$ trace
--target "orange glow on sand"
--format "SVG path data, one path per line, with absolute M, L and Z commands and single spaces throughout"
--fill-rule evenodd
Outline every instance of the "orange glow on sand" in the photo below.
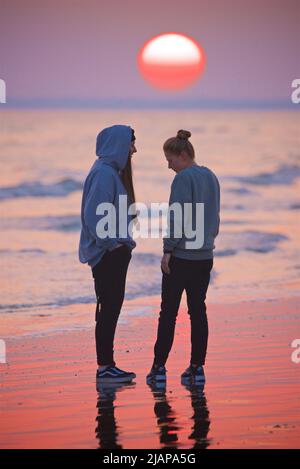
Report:
M 154 87 L 159 89 L 172 91 L 186 88 L 196 81 L 202 74 L 205 68 L 206 59 L 203 48 L 192 38 L 182 34 L 176 33 L 165 33 L 156 36 L 147 41 L 140 50 L 137 57 L 138 68 L 143 78 Z

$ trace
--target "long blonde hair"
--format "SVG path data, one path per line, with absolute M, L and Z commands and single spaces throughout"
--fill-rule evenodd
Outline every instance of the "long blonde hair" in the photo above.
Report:
M 135 203 L 136 201 L 134 188 L 133 181 L 133 176 L 131 158 L 128 154 L 128 157 L 127 162 L 125 167 L 122 171 L 120 175 L 120 177 L 125 188 L 129 199 L 129 205 Z M 132 133 L 131 141 L 135 141 L 134 129 L 131 129 Z M 136 210 L 133 216 L 135 219 L 137 215 Z
M 132 168 L 131 159 L 129 156 L 125 167 L 121 173 L 121 179 L 131 203 L 135 203 L 135 193 L 133 183 L 133 179 Z

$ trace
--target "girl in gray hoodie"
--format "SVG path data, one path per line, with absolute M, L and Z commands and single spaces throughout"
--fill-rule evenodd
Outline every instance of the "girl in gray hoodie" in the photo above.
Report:
M 154 359 L 152 367 L 147 377 L 148 383 L 166 380 L 166 372 L 165 365 L 173 343 L 176 319 L 183 291 L 186 290 L 188 309 L 191 326 L 191 349 L 190 366 L 181 374 L 182 380 L 195 382 L 201 384 L 205 382 L 203 366 L 205 362 L 208 336 L 208 325 L 205 300 L 210 278 L 210 273 L 213 266 L 213 257 L 214 241 L 219 231 L 220 215 L 220 187 L 216 175 L 207 167 L 198 165 L 195 161 L 195 154 L 193 146 L 189 140 L 191 133 L 185 130 L 179 130 L 176 136 L 170 138 L 164 143 L 163 148 L 169 169 L 173 170 L 177 173 L 172 183 L 169 203 L 171 207 L 175 202 L 181 208 L 180 213 L 184 214 L 190 207 L 190 226 L 186 226 L 176 235 L 176 227 L 182 227 L 185 216 L 176 221 L 176 212 L 169 210 L 169 227 L 168 234 L 164 239 L 161 267 L 163 276 L 162 281 L 162 297 L 157 334 L 157 338 L 154 348 Z M 203 207 L 199 233 L 195 229 L 196 235 L 192 241 L 187 234 L 193 233 L 193 227 L 198 226 L 196 216 L 199 205 Z
M 134 216 L 128 214 L 127 207 L 135 202 L 134 190 L 132 181 L 131 158 L 136 151 L 134 130 L 128 125 L 115 125 L 104 129 L 98 134 L 96 144 L 96 153 L 97 157 L 86 178 L 83 190 L 81 209 L 81 230 L 79 246 L 79 261 L 88 264 L 92 271 L 97 302 L 95 317 L 96 324 L 95 331 L 96 348 L 98 368 L 96 375 L 97 380 L 108 382 L 127 382 L 136 377 L 135 373 L 122 370 L 115 365 L 113 347 L 114 337 L 117 324 L 124 298 L 126 277 L 132 251 L 136 244 L 131 235 L 128 228 Z M 106 212 L 109 208 L 113 212 L 114 232 L 105 232 L 106 221 L 113 220 L 108 218 Z M 127 200 L 126 207 L 120 203 L 120 197 Z M 119 224 L 119 219 L 123 219 L 122 228 Z M 124 234 L 124 225 L 127 229 Z

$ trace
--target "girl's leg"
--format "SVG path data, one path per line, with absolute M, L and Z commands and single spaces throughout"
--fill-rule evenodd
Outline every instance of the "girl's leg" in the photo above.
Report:
M 184 287 L 184 270 L 181 259 L 171 257 L 170 262 L 170 274 L 163 274 L 162 283 L 162 293 L 161 310 L 159 314 L 159 318 L 157 334 L 157 339 L 154 348 L 154 364 L 161 365 L 165 365 L 166 362 L 173 343 L 177 315 Z
M 96 272 L 95 281 L 95 288 L 98 300 L 98 307 L 96 310 L 96 318 L 95 336 L 96 342 L 97 362 L 99 366 L 107 364 L 115 365 L 113 344 L 115 332 L 125 293 L 125 286 L 128 267 L 131 257 L 131 251 L 125 246 L 106 253 L 101 261 Z
M 186 285 L 186 289 L 188 309 L 188 313 L 190 317 L 191 325 L 191 358 L 190 363 L 196 365 L 204 365 L 207 351 L 208 333 L 208 324 L 205 300 L 210 278 L 210 273 L 213 263 L 213 259 L 208 260 L 190 261 L 191 264 Z

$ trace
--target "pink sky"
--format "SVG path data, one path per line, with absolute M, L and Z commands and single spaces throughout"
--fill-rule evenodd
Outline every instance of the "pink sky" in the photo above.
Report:
M 129 98 L 146 100 L 161 99 L 198 99 L 238 101 L 243 100 L 290 100 L 292 79 L 300 76 L 300 0 L 187 0 L 183 2 L 166 0 L 152 0 L 148 2 L 140 0 L 115 1 L 89 0 L 1 0 L 0 15 L 0 77 L 6 81 L 8 99 L 76 99 Z M 141 78 L 136 66 L 136 55 L 142 44 L 154 35 L 174 30 L 193 37 L 204 47 L 207 57 L 207 68 L 201 79 L 189 89 L 174 93 L 153 89 Z

